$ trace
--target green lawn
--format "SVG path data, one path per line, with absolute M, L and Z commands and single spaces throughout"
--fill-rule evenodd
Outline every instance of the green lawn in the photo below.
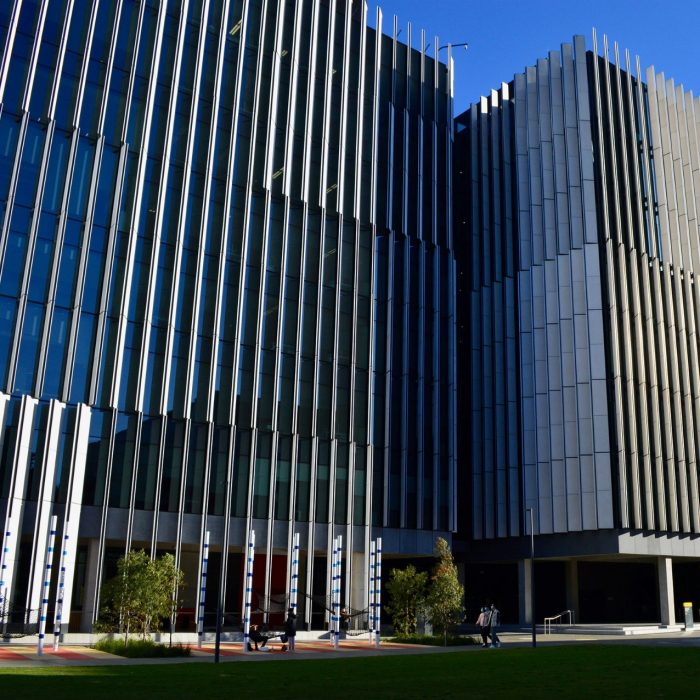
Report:
M 2 698 L 98 699 L 167 698 L 182 700 L 193 698 L 200 700 L 250 698 L 265 700 L 360 698 L 489 698 L 589 698 L 593 700 L 608 698 L 670 698 L 699 697 L 700 649 L 610 645 L 591 645 L 470 651 L 435 654 L 316 660 L 290 659 L 275 661 L 226 663 L 187 663 L 145 666 L 97 667 L 70 667 L 43 669 L 0 669 L 0 687 Z

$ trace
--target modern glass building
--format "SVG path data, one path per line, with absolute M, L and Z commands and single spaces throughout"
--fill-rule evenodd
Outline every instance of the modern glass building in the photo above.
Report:
M 366 607 L 369 538 L 383 537 L 384 557 L 430 554 L 436 534 L 449 538 L 456 527 L 456 279 L 451 216 L 452 113 L 451 58 L 440 64 L 421 37 L 422 51 L 400 42 L 396 22 L 391 36 L 368 26 L 366 3 L 335 0 L 10 0 L 0 4 L 0 521 L 4 527 L 0 595 L 14 616 L 34 623 L 41 598 L 44 553 L 52 515 L 58 516 L 58 537 L 67 551 L 66 602 L 71 630 L 90 630 L 98 612 L 101 583 L 128 548 L 174 553 L 187 578 L 183 608 L 196 609 L 203 536 L 211 531 L 207 611 L 214 611 L 220 593 L 235 620 L 242 605 L 243 556 L 251 529 L 256 533 L 255 589 L 261 596 L 287 592 L 293 533 L 301 533 L 301 590 L 309 595 L 328 592 L 332 537 L 344 536 L 343 601 L 355 608 Z M 324 610 L 300 599 L 304 623 L 320 626 Z
M 645 74 L 604 37 L 601 56 L 594 34 L 592 51 L 579 36 L 476 103 L 456 120 L 455 161 L 455 228 L 460 274 L 460 367 L 462 395 L 460 462 L 471 466 L 460 497 L 471 505 L 463 523 L 468 539 L 472 592 L 499 595 L 523 620 L 530 619 L 529 518 L 532 509 L 538 557 L 536 619 L 572 608 L 583 621 L 674 621 L 683 601 L 696 600 L 700 560 L 700 518 L 698 446 L 700 442 L 700 346 L 696 330 L 700 317 L 700 298 L 694 275 L 700 268 L 700 101 L 651 67 Z

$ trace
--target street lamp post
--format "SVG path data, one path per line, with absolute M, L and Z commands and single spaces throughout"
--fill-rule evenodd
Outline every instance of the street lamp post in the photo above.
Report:
M 438 52 L 446 48 L 451 47 L 453 48 L 458 47 L 464 47 L 467 51 L 469 46 L 468 42 L 462 42 L 458 43 L 449 43 L 439 47 Z
M 529 507 L 525 511 L 529 512 L 530 530 L 530 549 L 531 569 L 530 573 L 531 579 L 531 612 L 532 634 L 532 644 L 533 648 L 537 646 L 536 637 L 535 603 L 535 558 L 534 535 L 534 525 L 533 508 Z

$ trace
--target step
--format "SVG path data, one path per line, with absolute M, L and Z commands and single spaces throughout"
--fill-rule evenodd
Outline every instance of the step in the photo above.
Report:
M 588 625 L 566 626 L 552 626 L 552 634 L 596 635 L 626 636 L 639 635 L 679 633 L 685 630 L 684 625 L 675 624 L 673 625 L 648 624 L 646 625 Z

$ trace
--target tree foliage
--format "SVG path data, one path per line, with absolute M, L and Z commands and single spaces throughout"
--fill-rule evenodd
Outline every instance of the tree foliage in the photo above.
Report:
M 418 572 L 412 564 L 405 569 L 393 569 L 387 587 L 390 598 L 390 604 L 387 611 L 392 615 L 393 624 L 396 633 L 402 635 L 415 633 L 417 620 L 417 613 L 424 601 L 428 576 L 426 572 Z
M 438 538 L 435 545 L 434 554 L 437 561 L 432 573 L 430 589 L 426 599 L 426 607 L 431 624 L 436 632 L 443 632 L 445 643 L 449 626 L 461 622 L 463 610 L 462 606 L 464 594 L 464 587 L 459 583 L 456 565 L 447 541 L 442 538 Z
M 102 590 L 103 606 L 97 628 L 103 631 L 119 631 L 125 633 L 125 644 L 128 644 L 129 634 L 140 634 L 145 638 L 151 631 L 160 629 L 163 620 L 171 617 L 177 605 L 176 591 L 184 585 L 184 573 L 176 567 L 174 557 L 168 553 L 153 561 L 143 550 L 129 552 L 117 562 L 117 575 L 104 584 Z

